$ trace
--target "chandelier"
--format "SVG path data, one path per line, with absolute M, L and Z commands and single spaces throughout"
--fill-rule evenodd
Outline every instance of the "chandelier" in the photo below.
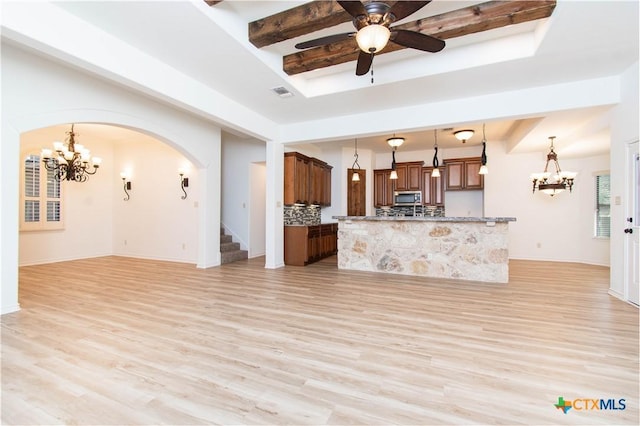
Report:
M 535 193 L 536 189 L 551 196 L 561 192 L 568 188 L 571 193 L 572 190 L 574 179 L 577 174 L 578 173 L 561 170 L 553 144 L 555 136 L 550 136 L 550 151 L 547 155 L 547 159 L 543 173 L 533 173 L 530 175 L 533 185 L 533 192 Z M 551 161 L 555 168 L 555 172 L 553 175 L 549 170 L 549 165 Z
M 99 157 L 91 157 L 90 151 L 80 144 L 76 144 L 75 139 L 74 126 L 72 123 L 70 132 L 66 132 L 68 136 L 65 143 L 58 141 L 54 142 L 54 150 L 48 149 L 43 149 L 41 154 L 44 165 L 47 170 L 52 171 L 56 180 L 60 181 L 64 179 L 71 181 L 84 182 L 88 179 L 88 175 L 92 175 L 96 173 L 102 161 Z M 89 169 L 91 163 L 93 169 Z

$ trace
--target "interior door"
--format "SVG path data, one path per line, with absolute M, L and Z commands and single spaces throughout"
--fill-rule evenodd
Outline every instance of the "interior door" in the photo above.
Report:
M 626 217 L 626 226 L 625 231 L 628 235 L 625 239 L 626 250 L 627 256 L 626 261 L 627 267 L 626 280 L 628 292 L 628 300 L 636 305 L 640 304 L 640 208 L 640 164 L 639 143 L 637 142 L 630 144 L 629 157 L 630 166 L 628 170 L 629 175 L 628 180 L 631 184 L 629 200 L 630 204 L 629 212 Z
M 349 216 L 366 216 L 366 170 L 363 169 L 357 170 L 361 180 L 354 182 L 352 179 L 353 173 L 353 169 L 348 169 L 347 178 L 347 207 L 348 205 L 347 214 Z

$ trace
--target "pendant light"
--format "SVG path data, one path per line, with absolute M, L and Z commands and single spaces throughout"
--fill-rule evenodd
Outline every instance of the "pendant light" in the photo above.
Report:
M 486 165 L 487 161 L 486 150 L 486 142 L 485 129 L 485 125 L 483 122 L 483 134 L 482 145 L 483 147 L 481 157 L 481 166 L 479 171 L 478 174 L 483 175 L 489 174 L 488 173 L 488 169 Z
M 360 180 L 359 172 L 361 168 L 358 162 L 357 141 L 357 137 L 355 140 L 354 162 L 351 168 L 353 172 L 352 175 L 352 181 L 355 182 L 359 182 Z
M 434 178 L 440 177 L 441 175 L 439 169 L 439 162 L 437 156 L 438 152 L 437 135 L 437 129 L 434 129 L 434 155 L 432 165 L 433 163 L 433 168 L 431 176 Z
M 391 138 L 387 139 L 387 143 L 393 148 L 392 153 L 392 164 L 390 176 L 390 179 L 394 180 L 398 179 L 396 168 L 396 164 L 395 155 L 396 149 L 404 143 L 405 139 L 401 137 L 397 137 L 395 135 Z

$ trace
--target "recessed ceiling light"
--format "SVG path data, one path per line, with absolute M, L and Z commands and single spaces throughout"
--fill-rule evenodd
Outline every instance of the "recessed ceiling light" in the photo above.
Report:
M 283 98 L 293 97 L 293 93 L 292 93 L 287 89 L 284 87 L 281 86 L 277 87 L 270 89 L 280 97 Z

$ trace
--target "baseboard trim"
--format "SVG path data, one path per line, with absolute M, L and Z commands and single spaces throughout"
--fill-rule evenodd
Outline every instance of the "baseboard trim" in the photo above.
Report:
M 285 265 L 283 261 L 282 263 L 276 264 L 265 264 L 265 269 L 276 269 L 283 268 Z
M 622 294 L 612 289 L 609 289 L 608 292 L 608 294 L 619 299 L 624 301 L 624 298 Z
M 13 305 L 2 307 L 2 312 L 1 310 L 0 315 L 3 315 L 13 313 L 21 310 L 19 303 L 15 305 Z
M 509 257 L 509 260 L 535 261 L 545 262 L 568 263 L 584 264 L 585 265 L 600 266 L 610 268 L 610 264 L 606 264 L 600 263 L 590 262 L 579 260 L 573 260 L 561 259 L 563 260 L 555 259 L 536 258 L 516 257 Z

